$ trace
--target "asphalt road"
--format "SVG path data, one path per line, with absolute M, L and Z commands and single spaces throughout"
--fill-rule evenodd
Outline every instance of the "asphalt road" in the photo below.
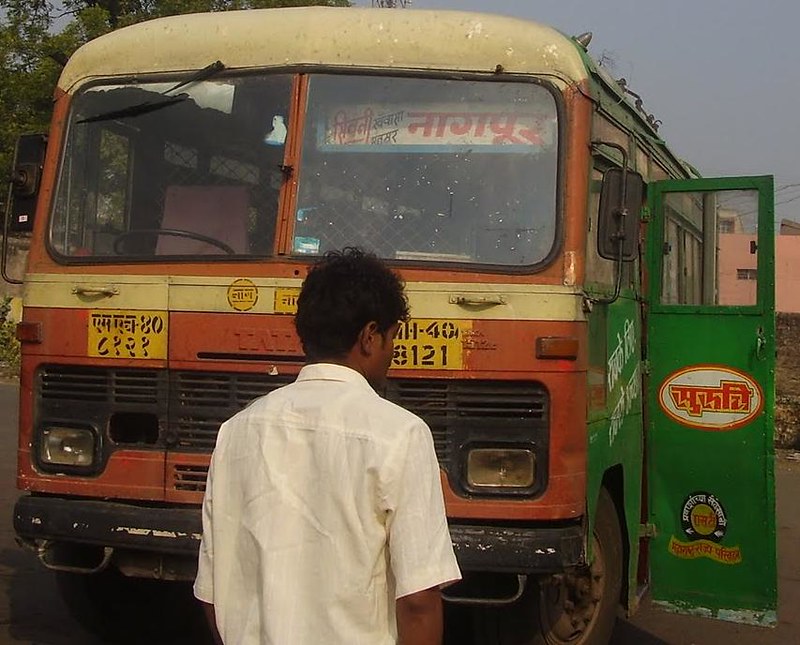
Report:
M 14 483 L 18 389 L 14 384 L 0 383 L 0 644 L 53 645 L 110 645 L 95 640 L 81 629 L 70 617 L 57 592 L 53 576 L 40 565 L 34 556 L 16 546 L 11 521 L 13 505 L 17 495 Z M 800 531 L 800 463 L 787 460 L 784 454 L 778 460 L 777 485 L 779 540 L 779 624 L 773 629 L 744 626 L 707 619 L 674 615 L 655 609 L 646 600 L 632 621 L 620 621 L 613 640 L 614 645 L 779 645 L 800 644 L 800 585 Z M 161 645 L 190 645 L 184 641 L 172 641 Z

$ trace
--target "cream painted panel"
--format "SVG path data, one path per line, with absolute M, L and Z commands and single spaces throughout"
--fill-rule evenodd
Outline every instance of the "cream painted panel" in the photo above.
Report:
M 168 280 L 166 276 L 110 275 L 28 274 L 23 290 L 23 303 L 27 307 L 84 308 L 154 310 L 165 311 L 168 306 Z
M 280 296 L 290 290 L 299 290 L 302 281 L 298 279 L 277 279 L 249 278 L 245 276 L 220 277 L 181 277 L 171 278 L 169 303 L 171 311 L 199 311 L 220 312 L 275 313 L 276 293 Z M 240 305 L 234 297 L 237 289 L 257 293 L 255 300 L 248 298 Z
M 558 78 L 568 84 L 586 79 L 587 71 L 574 42 L 554 29 L 534 22 L 503 16 L 455 11 L 410 10 L 389 11 L 366 8 L 336 8 L 304 7 L 192 14 L 163 18 L 130 26 L 92 40 L 73 54 L 63 71 L 58 85 L 61 89 L 73 93 L 81 83 L 95 78 L 147 73 L 190 71 L 198 70 L 219 58 L 228 69 L 263 68 L 306 64 L 372 68 L 460 70 L 492 73 L 499 65 L 508 73 L 545 74 Z
M 93 276 L 80 280 L 73 276 L 35 274 L 28 277 L 24 298 L 26 306 L 121 309 L 160 310 L 202 312 L 237 312 L 230 299 L 231 288 L 236 281 L 247 280 L 258 293 L 253 306 L 240 310 L 247 313 L 275 313 L 277 296 L 285 296 L 298 292 L 301 285 L 301 279 L 275 279 L 232 277 L 201 277 Z M 416 318 L 441 318 L 457 320 L 532 320 L 577 321 L 585 320 L 582 291 L 571 287 L 532 285 L 472 284 L 413 282 L 406 285 L 412 316 Z M 98 297 L 94 300 L 71 293 L 76 285 L 92 287 L 117 287 L 119 294 L 111 297 Z M 289 314 L 290 307 L 278 302 L 278 310 Z
M 409 283 L 406 288 L 413 318 L 433 318 L 487 320 L 538 320 L 567 321 L 586 320 L 582 307 L 583 299 L 581 291 L 563 287 L 548 287 L 529 285 L 461 285 L 450 283 Z

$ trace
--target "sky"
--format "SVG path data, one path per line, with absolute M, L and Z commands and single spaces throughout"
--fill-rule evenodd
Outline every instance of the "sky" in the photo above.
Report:
M 412 0 L 413 9 L 455 9 L 495 13 L 536 20 L 573 36 L 590 30 L 594 35 L 588 51 L 597 59 L 612 60 L 611 76 L 627 78 L 628 87 L 643 97 L 645 109 L 663 122 L 658 132 L 677 155 L 692 164 L 706 177 L 745 175 L 775 175 L 776 219 L 787 218 L 800 221 L 800 65 L 799 44 L 800 4 L 797 0 L 678 0 L 663 2 L 648 0 Z M 358 6 L 370 6 L 370 0 L 355 0 Z

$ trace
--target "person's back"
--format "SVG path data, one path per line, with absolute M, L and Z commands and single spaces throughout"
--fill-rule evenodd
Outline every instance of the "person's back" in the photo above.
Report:
M 429 428 L 414 415 L 379 397 L 369 383 L 384 375 L 391 358 L 393 332 L 376 346 L 375 366 L 348 365 L 346 361 L 319 362 L 304 366 L 296 382 L 262 397 L 223 425 L 214 453 L 204 505 L 204 535 L 195 594 L 216 607 L 216 622 L 226 644 L 303 645 L 389 645 L 397 642 L 396 623 L 403 632 L 402 598 L 411 599 L 459 577 L 446 525 L 438 469 Z M 303 317 L 299 315 L 298 330 L 303 337 Z M 397 598 L 399 617 L 395 622 L 395 602 Z

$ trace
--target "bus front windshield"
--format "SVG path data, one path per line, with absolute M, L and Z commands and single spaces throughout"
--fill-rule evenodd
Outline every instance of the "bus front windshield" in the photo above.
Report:
M 550 91 L 538 83 L 385 77 L 369 75 L 310 75 L 302 109 L 291 112 L 292 76 L 275 74 L 210 79 L 175 88 L 175 82 L 91 86 L 74 98 L 50 229 L 50 246 L 56 258 L 89 261 L 164 261 L 202 257 L 203 261 L 221 261 L 233 256 L 263 258 L 276 254 L 308 257 L 346 246 L 359 246 L 390 260 L 517 267 L 538 265 L 549 257 L 556 241 L 558 134 L 556 100 Z M 296 126 L 301 140 L 299 158 L 286 168 L 285 146 Z M 278 235 L 280 208 L 289 212 L 286 235 Z M 297 190 L 280 191 L 289 176 L 297 180 Z M 286 240 L 284 248 L 275 248 L 277 239 Z

